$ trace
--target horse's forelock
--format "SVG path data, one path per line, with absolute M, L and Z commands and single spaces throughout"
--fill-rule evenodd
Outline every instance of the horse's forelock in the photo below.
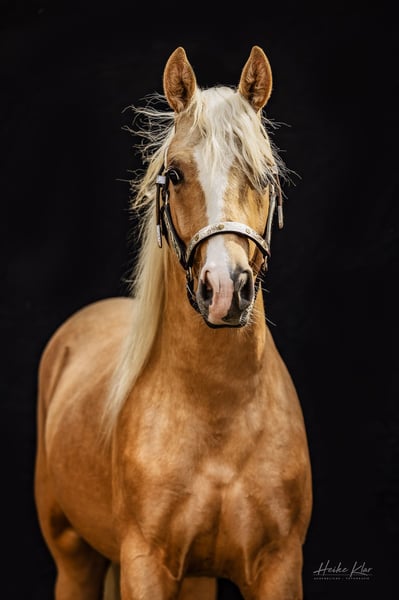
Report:
M 275 148 L 270 139 L 267 128 L 269 123 L 264 114 L 256 113 L 243 96 L 233 88 L 225 86 L 217 86 L 199 92 L 195 97 L 193 104 L 188 110 L 192 116 L 191 129 L 199 131 L 201 138 L 201 150 L 204 154 L 204 159 L 215 172 L 227 162 L 236 162 L 254 187 L 262 187 L 267 179 L 273 181 L 275 166 L 281 172 L 283 168 L 283 164 Z

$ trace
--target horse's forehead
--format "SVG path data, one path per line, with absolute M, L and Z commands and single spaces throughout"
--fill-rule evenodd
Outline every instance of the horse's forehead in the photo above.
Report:
M 174 136 L 167 150 L 167 153 L 169 160 L 177 160 L 188 163 L 193 161 L 194 150 L 198 146 L 199 142 L 199 137 L 195 136 L 184 135 L 182 132 L 180 132 Z
M 208 175 L 215 179 L 220 177 L 224 178 L 231 168 L 233 164 L 233 153 L 226 148 L 222 151 L 217 151 L 206 137 L 201 135 L 197 132 L 193 132 L 187 131 L 185 135 L 181 130 L 172 140 L 167 151 L 167 163 L 175 162 L 186 166 L 191 165 L 195 166 L 198 177 L 202 182 Z
M 240 178 L 240 172 L 244 179 L 244 175 L 240 169 L 234 169 L 234 155 L 225 147 L 223 153 L 212 147 L 209 139 L 197 130 L 188 128 L 187 129 L 179 127 L 170 145 L 168 161 L 183 166 L 192 183 L 196 179 L 200 187 L 208 222 L 216 222 L 222 220 L 226 217 L 226 204 L 227 190 L 230 189 L 228 200 L 230 213 L 234 206 L 240 204 L 238 190 L 240 186 L 232 183 Z

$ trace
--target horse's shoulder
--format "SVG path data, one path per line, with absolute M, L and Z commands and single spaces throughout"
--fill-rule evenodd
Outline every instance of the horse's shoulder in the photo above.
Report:
M 115 297 L 94 302 L 85 306 L 74 313 L 61 324 L 48 341 L 43 351 L 40 359 L 39 374 L 40 388 L 48 390 L 45 396 L 51 396 L 63 374 L 67 373 L 71 383 L 84 372 L 90 378 L 94 368 L 97 373 L 105 373 L 117 354 L 125 333 L 129 328 L 134 302 L 131 298 Z

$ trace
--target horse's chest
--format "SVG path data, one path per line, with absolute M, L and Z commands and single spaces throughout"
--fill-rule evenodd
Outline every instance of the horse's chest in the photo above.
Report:
M 258 424 L 263 422 L 258 413 L 251 421 L 248 415 L 218 424 L 205 435 L 198 424 L 189 426 L 184 420 L 176 421 L 173 436 L 170 419 L 157 413 L 156 427 L 145 426 L 136 427 L 136 436 L 130 439 L 130 451 L 125 457 L 121 485 L 128 485 L 125 496 L 129 503 L 128 514 L 136 519 L 140 530 L 152 546 L 161 548 L 168 564 L 190 564 L 193 570 L 210 569 L 223 570 L 225 563 L 237 563 L 243 556 L 256 555 L 260 548 L 269 541 L 288 534 L 292 517 L 281 477 L 281 453 L 272 447 L 269 432 L 257 430 Z M 287 456 L 283 467 L 287 473 Z M 154 425 L 155 420 L 147 420 Z
M 150 493 L 142 503 L 139 510 L 142 530 L 164 547 L 165 555 L 173 562 L 190 564 L 192 569 L 198 572 L 204 570 L 223 567 L 225 563 L 233 562 L 248 551 L 255 552 L 264 543 L 265 537 L 273 536 L 273 530 L 279 529 L 268 499 L 273 493 L 264 476 L 258 469 L 257 482 L 252 482 L 246 468 L 241 471 L 236 466 L 220 460 L 210 459 L 201 462 L 197 472 L 189 471 L 173 472 L 169 471 L 168 477 L 153 479 Z

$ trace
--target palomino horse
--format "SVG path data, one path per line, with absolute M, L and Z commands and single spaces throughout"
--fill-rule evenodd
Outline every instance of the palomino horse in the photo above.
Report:
M 134 207 L 142 219 L 140 252 L 131 297 L 106 299 L 83 308 L 65 322 L 48 343 L 39 365 L 38 446 L 35 472 L 35 497 L 42 532 L 56 565 L 55 600 L 99 600 L 104 592 L 104 579 L 110 564 L 119 569 L 122 600 L 215 599 L 218 577 L 232 580 L 246 600 L 301 600 L 303 545 L 312 511 L 311 470 L 303 415 L 293 383 L 266 323 L 261 285 L 270 251 L 270 237 L 275 204 L 282 219 L 280 181 L 285 168 L 268 136 L 263 109 L 271 93 L 273 75 L 263 49 L 254 46 L 242 71 L 237 89 L 223 86 L 199 89 L 195 75 L 183 48 L 178 47 L 167 60 L 162 81 L 168 110 L 152 103 L 136 110 L 148 127 L 139 126 L 146 172 L 133 183 Z

